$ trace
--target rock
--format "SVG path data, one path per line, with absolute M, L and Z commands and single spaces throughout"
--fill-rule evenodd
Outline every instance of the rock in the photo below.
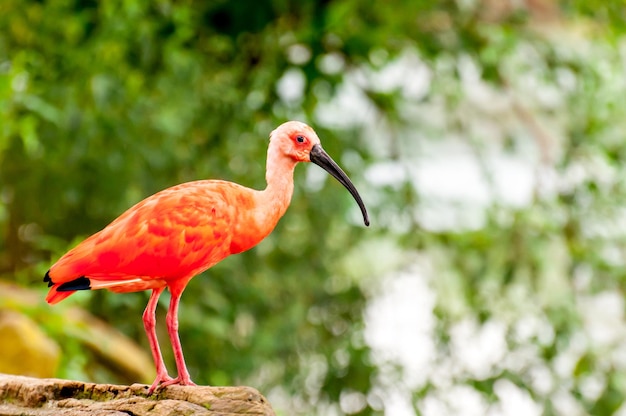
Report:
M 253 415 L 275 416 L 274 412 L 265 398 L 255 389 L 247 387 L 169 386 L 158 390 L 152 396 L 147 396 L 148 385 L 134 384 L 130 386 L 88 383 L 57 379 L 40 379 L 0 374 L 0 414 L 10 416 L 24 415 L 29 416 L 51 416 L 55 415 L 100 416 L 108 415 L 125 416 L 158 416 L 191 415 L 222 416 Z
M 32 332 L 38 332 L 56 345 L 52 338 L 47 338 L 46 333 L 69 338 L 73 342 L 82 344 L 93 359 L 79 369 L 81 373 L 98 374 L 105 374 L 106 379 L 120 383 L 151 382 L 156 375 L 152 358 L 149 349 L 138 346 L 134 341 L 103 321 L 69 302 L 53 308 L 46 304 L 40 291 L 25 288 L 0 280 L 0 318 L 6 310 L 8 321 L 8 328 L 14 328 L 16 324 L 14 318 L 15 314 L 22 316 L 36 325 Z M 7 338 L 0 338 L 0 373 L 6 373 L 42 377 L 53 377 L 58 374 L 48 372 L 51 366 L 57 367 L 59 360 L 59 354 L 67 353 L 66 348 L 57 348 L 56 358 L 51 356 L 50 362 L 44 363 L 33 358 L 4 360 L 12 367 L 2 366 L 3 356 L 8 356 L 5 351 L 12 347 L 5 344 Z M 40 342 L 36 340 L 25 345 L 21 341 L 26 335 L 11 330 L 7 333 L 9 341 L 21 344 L 16 351 L 41 350 L 35 354 L 44 355 L 55 349 L 46 342 Z M 32 373 L 31 368 L 40 366 L 42 372 Z M 21 311 L 29 311 L 28 317 Z
M 15 311 L 0 309 L 0 373 L 19 374 L 40 377 L 51 377 L 55 375 L 60 357 L 60 347 L 43 332 L 35 322 L 25 315 Z

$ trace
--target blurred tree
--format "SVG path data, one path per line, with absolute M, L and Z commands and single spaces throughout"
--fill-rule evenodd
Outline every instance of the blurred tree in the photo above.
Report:
M 197 178 L 222 178 L 262 188 L 267 135 L 277 124 L 293 117 L 316 126 L 327 150 L 347 168 L 374 214 L 372 229 L 362 230 L 350 197 L 309 169 L 300 168 L 292 207 L 277 229 L 259 248 L 227 260 L 192 282 L 181 307 L 181 333 L 193 378 L 201 384 L 251 383 L 274 398 L 288 414 L 374 414 L 389 406 L 389 391 L 407 391 L 417 413 L 452 415 L 459 385 L 487 408 L 503 411 L 503 391 L 522 391 L 548 414 L 612 414 L 623 405 L 624 365 L 615 355 L 626 341 L 624 317 L 618 318 L 620 336 L 605 343 L 594 338 L 588 306 L 609 298 L 623 306 L 623 259 L 624 145 L 623 2 L 615 1 L 558 2 L 549 0 L 512 2 L 395 0 L 372 4 L 352 0 L 284 2 L 62 1 L 4 0 L 0 12 L 0 275 L 27 285 L 37 285 L 50 263 L 82 237 L 98 230 L 136 201 L 169 185 Z M 409 383 L 400 363 L 375 356 L 363 336 L 365 305 L 384 291 L 388 276 L 412 263 L 417 253 L 431 265 L 433 277 L 427 284 L 438 296 L 432 311 L 437 320 L 431 335 L 437 349 L 423 381 Z M 421 168 L 431 159 L 454 165 L 458 149 L 476 163 L 487 186 L 487 203 L 477 208 L 465 200 L 449 201 L 427 191 L 441 188 L 442 177 L 423 178 Z M 147 294 L 116 296 L 99 292 L 72 297 L 146 346 L 140 319 Z M 469 339 L 490 331 L 500 334 L 507 351 L 481 371 L 465 368 L 457 346 L 459 333 L 470 333 Z M 531 187 L 522 203 L 510 203 L 503 197 L 512 187 L 525 194 L 517 178 L 502 178 L 498 167 L 502 160 L 529 167 Z M 67 354 L 60 376 L 81 377 L 88 372 L 71 362 Z

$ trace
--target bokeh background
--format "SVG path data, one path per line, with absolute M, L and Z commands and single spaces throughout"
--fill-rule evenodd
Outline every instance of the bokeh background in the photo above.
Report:
M 53 308 L 44 303 L 43 274 L 60 255 L 141 199 L 170 185 L 201 178 L 221 178 L 262 189 L 268 132 L 287 119 L 303 120 L 316 128 L 328 153 L 349 173 L 371 212 L 372 227 L 363 227 L 357 206 L 345 190 L 317 166 L 298 166 L 293 203 L 273 234 L 255 249 L 226 260 L 190 282 L 180 309 L 181 338 L 192 377 L 200 384 L 254 386 L 267 396 L 279 415 L 626 415 L 626 330 L 624 295 L 626 284 L 626 7 L 623 1 L 491 0 L 277 1 L 4 0 L 0 2 L 0 372 L 117 383 L 150 382 L 154 373 L 140 317 L 148 294 L 79 293 Z M 163 297 L 159 311 L 161 339 L 165 340 L 164 315 L 168 297 Z M 167 342 L 163 347 L 170 370 L 175 369 Z

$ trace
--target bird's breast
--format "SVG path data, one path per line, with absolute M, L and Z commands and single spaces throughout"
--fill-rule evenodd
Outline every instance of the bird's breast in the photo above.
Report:
M 248 234 L 239 236 L 231 241 L 230 248 L 230 254 L 237 254 L 247 250 L 257 245 L 266 235 L 260 236 L 258 234 Z
M 230 254 L 236 254 L 247 250 L 255 246 L 267 236 L 271 230 L 267 231 L 263 226 L 257 223 L 253 215 L 250 215 L 253 211 L 248 211 L 242 214 L 239 220 L 235 224 L 230 242 Z

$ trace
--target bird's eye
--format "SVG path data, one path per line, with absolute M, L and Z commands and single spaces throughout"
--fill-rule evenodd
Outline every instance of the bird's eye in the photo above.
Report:
M 300 135 L 301 136 L 297 136 L 296 139 L 298 143 L 302 143 L 306 140 L 305 139 L 304 137 Z

